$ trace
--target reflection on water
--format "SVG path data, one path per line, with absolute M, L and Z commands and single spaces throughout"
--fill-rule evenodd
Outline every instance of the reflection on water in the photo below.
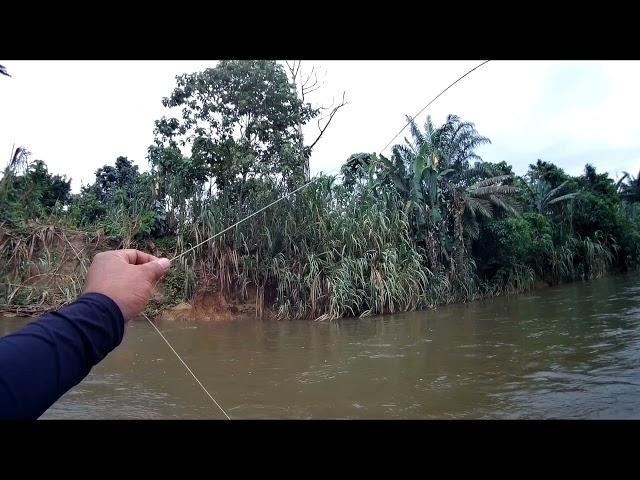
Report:
M 519 297 L 503 298 L 395 316 L 346 320 L 330 323 L 243 321 L 213 324 L 159 323 L 159 327 L 207 388 L 233 418 L 400 418 L 640 418 L 640 276 L 634 274 L 546 289 Z M 42 417 L 47 418 L 150 418 L 219 418 L 223 417 L 147 322 L 130 322 L 122 345 Z M 0 320 L 0 333 L 5 334 L 19 327 L 24 320 Z

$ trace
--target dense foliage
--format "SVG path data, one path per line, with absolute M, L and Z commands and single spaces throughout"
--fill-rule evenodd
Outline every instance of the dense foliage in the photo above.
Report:
M 231 302 L 255 302 L 257 316 L 271 310 L 280 318 L 332 318 L 397 312 L 531 289 L 537 281 L 553 284 L 637 268 L 640 258 L 640 178 L 627 174 L 617 183 L 588 164 L 576 178 L 550 162 L 537 160 L 523 176 L 515 176 L 509 164 L 482 161 L 476 148 L 490 141 L 471 124 L 451 114 L 443 125 L 435 126 L 429 117 L 422 127 L 409 117 L 410 137 L 394 147 L 389 156 L 362 152 L 349 157 L 336 177 L 321 176 L 306 188 L 179 258 L 165 286 L 170 301 L 187 300 L 202 291 L 216 292 Z M 58 237 L 68 255 L 80 260 L 80 266 L 65 273 L 75 288 L 55 284 L 63 293 L 56 301 L 67 301 L 78 292 L 89 249 L 75 248 L 70 231 L 91 243 L 102 237 L 113 246 L 135 246 L 171 257 L 199 243 L 303 184 L 309 152 L 302 145 L 299 127 L 318 115 L 318 110 L 300 101 L 294 86 L 279 63 L 264 61 L 224 61 L 214 68 L 177 78 L 177 87 L 163 104 L 181 113 L 156 121 L 156 141 L 149 149 L 150 170 L 141 174 L 131 160 L 123 156 L 97 170 L 94 182 L 71 196 L 69 179 L 50 174 L 44 161 L 30 161 L 28 152 L 18 148 L 0 180 L 0 254 L 3 258 L 1 299 L 6 305 L 52 304 L 51 284 L 36 283 L 35 278 L 60 276 L 69 257 L 56 253 L 53 239 Z

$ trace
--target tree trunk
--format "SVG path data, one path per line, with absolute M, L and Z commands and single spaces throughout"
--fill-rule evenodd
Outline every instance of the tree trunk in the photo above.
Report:
M 302 132 L 302 124 L 299 122 L 297 126 L 299 137 L 299 151 L 303 158 L 303 177 L 306 184 L 310 179 L 310 172 L 309 155 L 306 154 L 304 148 L 304 140 Z
M 464 212 L 464 204 L 460 205 L 460 201 L 456 201 L 456 205 L 454 219 L 454 228 L 456 243 L 456 262 L 457 272 L 461 272 L 462 270 L 464 259 L 464 237 L 462 220 L 462 216 Z

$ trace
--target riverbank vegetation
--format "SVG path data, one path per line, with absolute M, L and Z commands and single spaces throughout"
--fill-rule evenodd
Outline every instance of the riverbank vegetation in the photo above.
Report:
M 410 121 L 409 134 L 386 155 L 370 152 L 351 154 L 336 176 L 321 175 L 303 189 L 177 259 L 150 308 L 151 314 L 179 303 L 209 296 L 231 309 L 249 305 L 257 318 L 322 319 L 391 313 L 526 291 L 541 282 L 551 285 L 638 268 L 640 260 L 640 178 L 627 173 L 617 182 L 588 164 L 579 176 L 571 176 L 549 161 L 533 161 L 525 175 L 515 175 L 509 163 L 484 161 L 477 153 L 480 146 L 490 142 L 468 121 L 451 114 L 442 125 Z M 67 303 L 81 294 L 85 271 L 94 252 L 108 248 L 138 248 L 172 258 L 305 184 L 309 179 L 309 160 L 315 146 L 342 104 L 324 111 L 304 101 L 310 84 L 299 82 L 298 70 L 267 61 L 222 61 L 213 69 L 177 77 L 177 88 L 162 102 L 173 115 L 155 121 L 155 141 L 148 151 L 149 171 L 141 172 L 127 156 L 97 170 L 94 181 L 73 195 L 68 178 L 50 173 L 44 160 L 33 160 L 25 148 L 16 149 L 0 179 L 0 309 L 29 315 Z M 318 136 L 310 141 L 301 135 L 305 124 L 319 121 Z

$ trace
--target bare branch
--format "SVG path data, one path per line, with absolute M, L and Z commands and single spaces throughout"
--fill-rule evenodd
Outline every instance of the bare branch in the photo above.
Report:
M 298 61 L 294 60 L 290 63 L 286 59 L 285 64 L 291 75 L 292 81 L 293 83 L 297 85 L 298 72 L 302 61 Z
M 305 81 L 301 81 L 301 100 L 304 102 L 306 96 L 311 93 L 321 88 L 322 83 L 318 81 L 316 70 L 316 68 L 314 65 L 311 70 L 304 80 Z
M 302 63 L 302 60 L 298 60 L 294 65 L 295 65 L 295 75 L 297 79 L 299 75 Z
M 314 66 L 307 76 L 305 80 L 302 83 L 303 88 L 306 86 L 310 79 L 314 74 L 315 70 L 315 66 Z
M 317 75 L 315 71 L 315 66 L 313 66 L 311 72 L 310 71 L 306 78 L 302 83 L 302 87 L 303 91 L 313 87 L 318 84 Z M 310 86 L 309 84 L 312 77 L 313 77 L 313 82 Z
M 304 102 L 307 95 L 321 88 L 322 85 L 320 81 L 319 83 L 315 65 L 308 74 L 304 75 L 304 72 L 301 70 L 302 60 L 294 61 L 290 62 L 285 60 L 285 64 L 290 74 L 292 83 L 295 85 L 296 89 L 299 93 L 302 101 Z
M 292 64 L 290 64 L 288 60 L 285 60 L 285 64 L 291 75 L 292 77 L 292 81 L 293 79 L 295 83 L 294 73 Z
M 302 92 L 302 99 L 304 100 L 305 95 L 307 95 L 321 88 L 322 85 L 316 81 L 311 86 L 307 87 L 303 87 Z
M 326 130 L 332 121 L 335 115 L 339 109 L 348 104 L 345 100 L 345 96 L 346 92 L 343 92 L 342 100 L 340 104 L 334 107 L 331 112 L 328 116 L 328 119 L 323 127 L 321 120 L 323 119 L 318 120 L 319 135 L 317 137 L 313 142 L 308 148 L 310 152 L 323 135 Z

